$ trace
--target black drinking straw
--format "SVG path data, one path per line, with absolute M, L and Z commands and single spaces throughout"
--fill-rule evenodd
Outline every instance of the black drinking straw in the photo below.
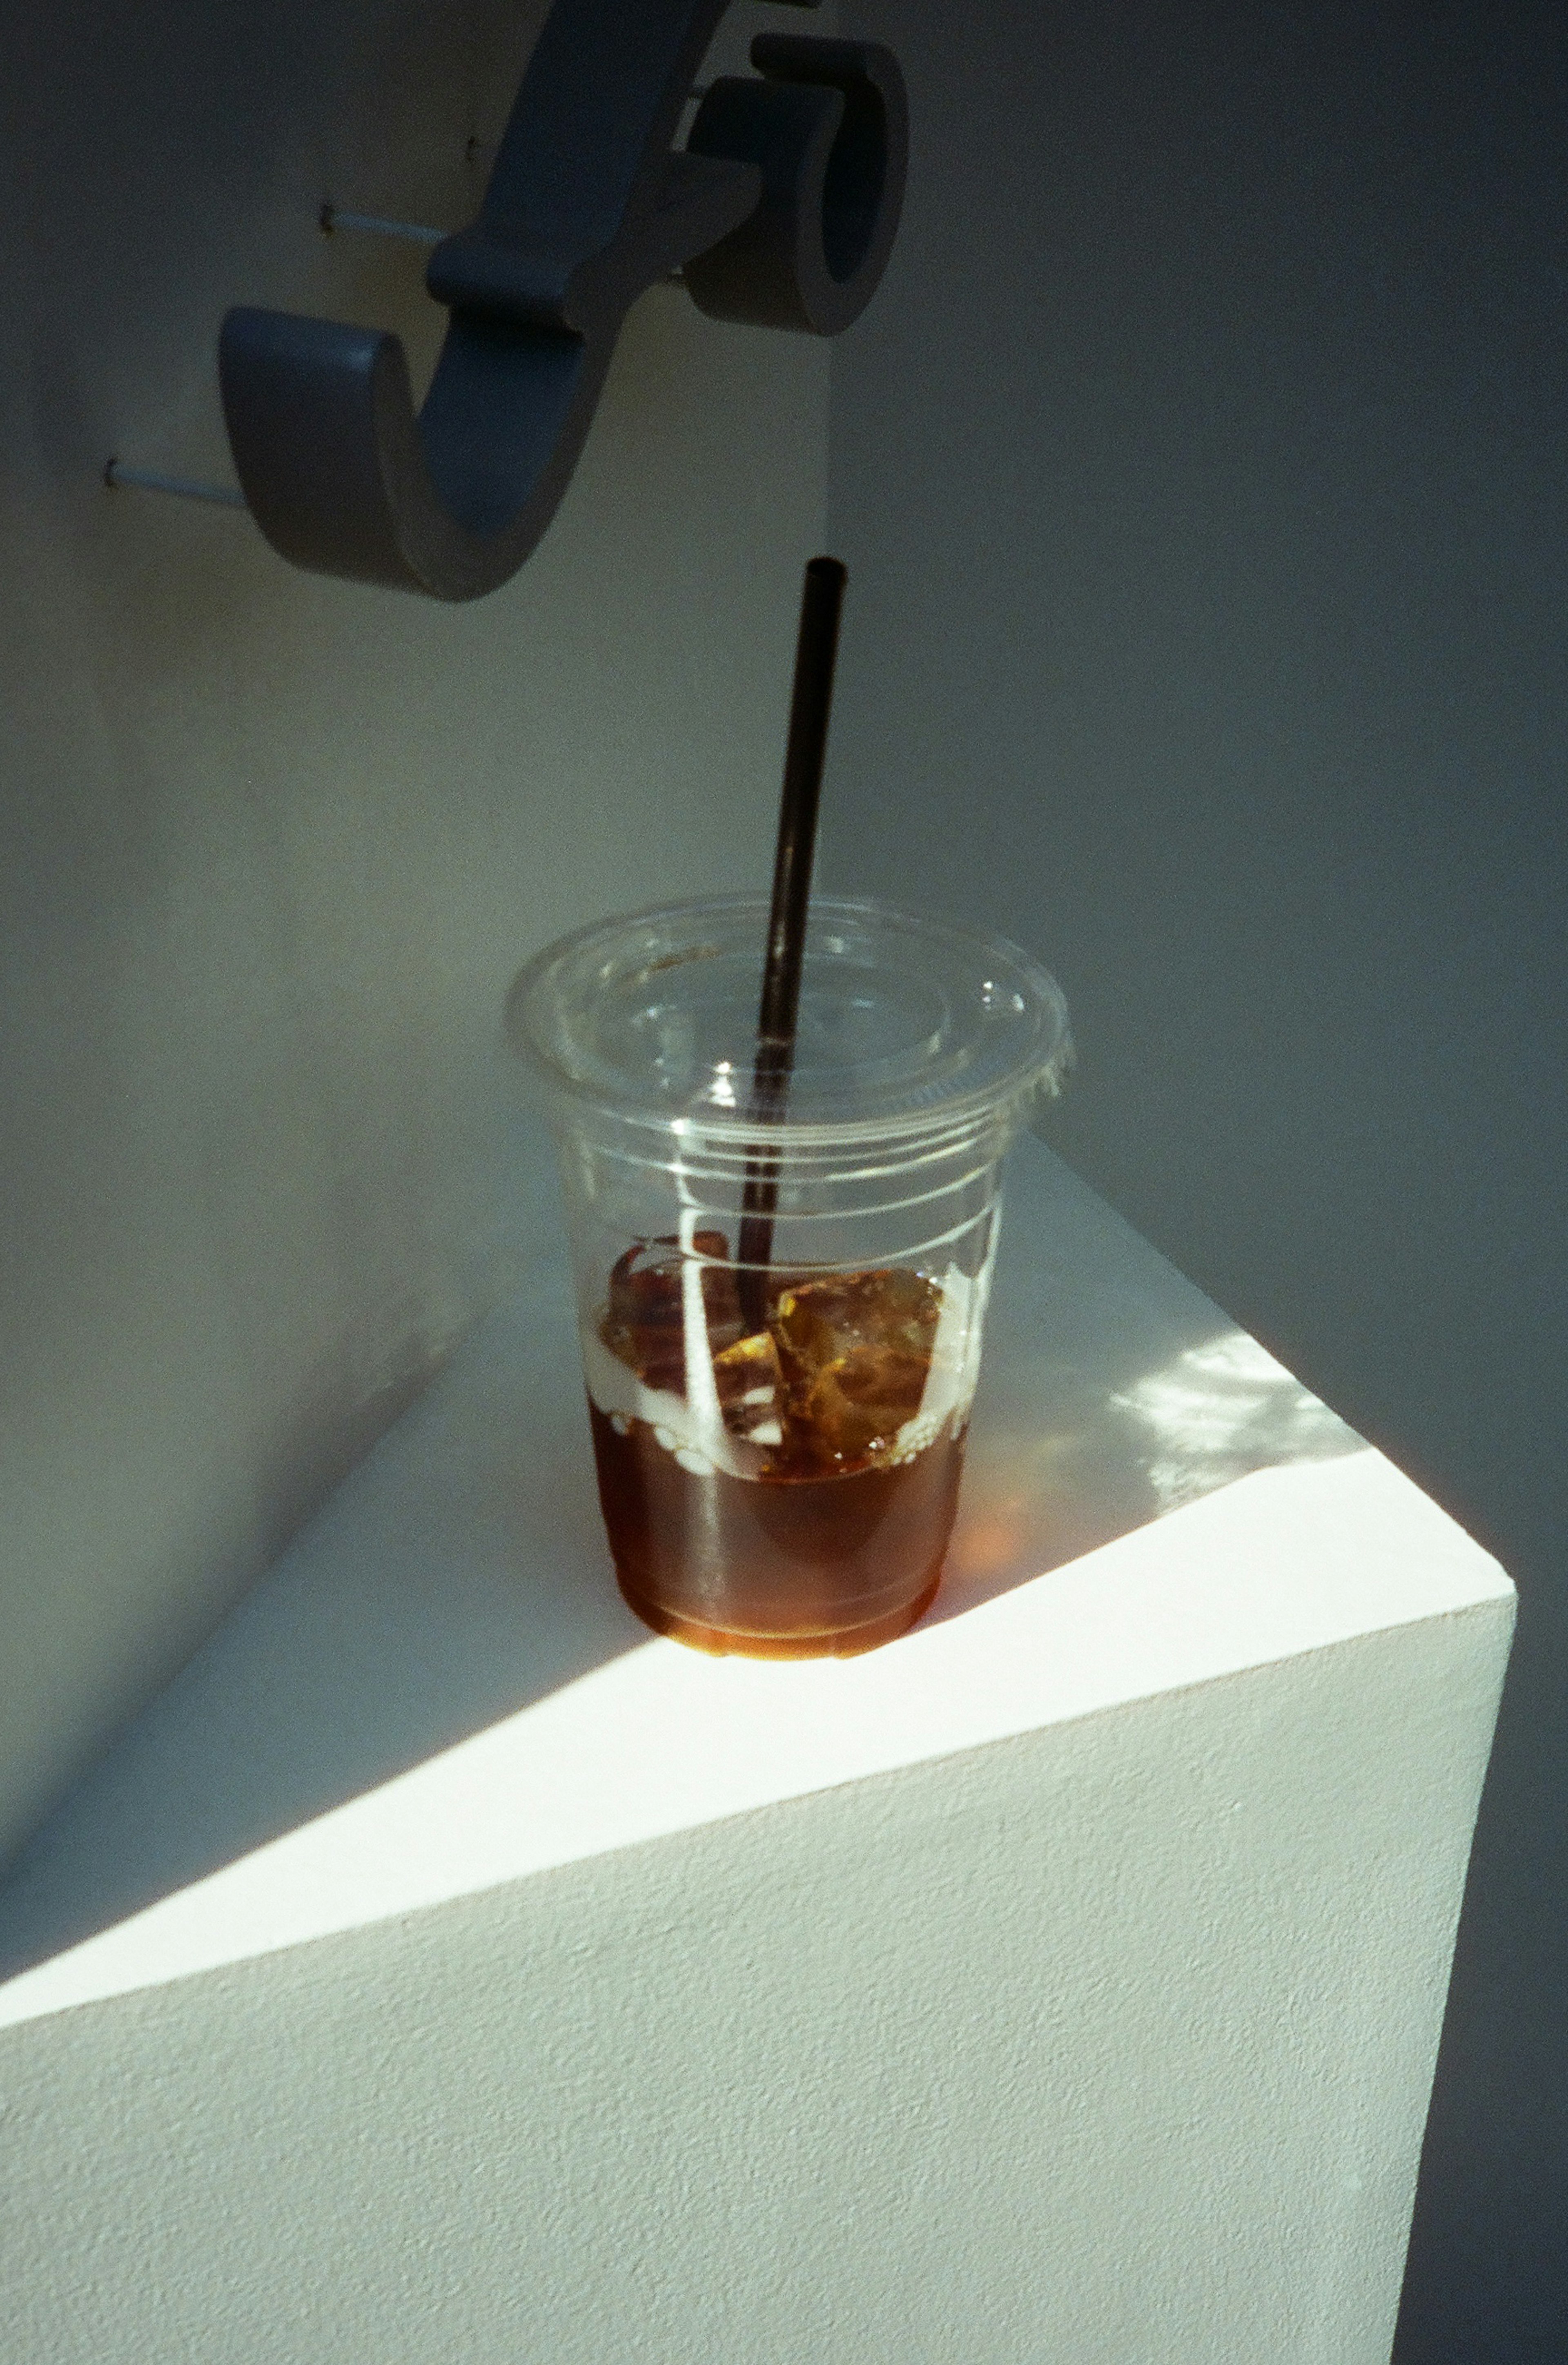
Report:
M 772 901 L 748 1115 L 760 1126 L 777 1122 L 782 1115 L 793 1062 L 812 869 L 846 568 L 832 556 L 816 556 L 805 567 L 772 891 Z M 755 1333 L 766 1321 L 767 1269 L 770 1261 L 778 1190 L 778 1159 L 760 1149 L 747 1159 L 737 1251 L 739 1296 L 745 1329 Z

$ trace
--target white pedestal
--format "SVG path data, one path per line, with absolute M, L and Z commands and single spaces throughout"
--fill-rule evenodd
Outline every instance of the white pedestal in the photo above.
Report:
M 596 1525 L 565 1290 L 493 1321 L 33 1847 L 0 1900 L 0 1945 L 32 1963 L 0 1988 L 0 2193 L 8 2320 L 0 2354 L 21 2364 L 556 2365 L 1380 2365 L 1387 2354 L 1451 1940 L 1511 1620 L 1512 1588 L 1493 1563 L 1033 1144 L 1015 1174 L 951 1580 L 919 1631 L 863 1661 L 789 1667 L 710 1662 L 645 1635 L 613 1597 Z

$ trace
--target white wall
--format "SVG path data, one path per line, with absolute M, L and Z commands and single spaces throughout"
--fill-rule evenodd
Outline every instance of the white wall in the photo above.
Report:
M 1560 2357 L 1568 2292 L 1560 2192 L 1568 2158 L 1562 1687 L 1563 1392 L 1564 951 L 1568 379 L 1561 307 L 1568 39 L 1560 8 L 1197 6 L 1149 0 L 1094 11 L 857 0 L 845 23 L 896 43 L 913 87 L 910 214 L 879 303 L 836 353 L 832 529 L 853 581 L 827 876 L 990 918 L 1052 961 L 1069 992 L 1083 1060 L 1052 1137 L 1136 1223 L 1355 1424 L 1434 1487 L 1521 1579 L 1521 1638 L 1476 1866 L 1398 2352 L 1404 2365 Z
M 1463 1846 L 1494 1698 L 1499 1621 L 1471 1611 L 1393 1631 L 588 1858 L 432 1909 L 0 2031 L 7 2141 L 0 2158 L 0 2259 L 8 2261 L 6 2365 L 1383 2365 Z M 699 1726 L 713 1684 L 689 1687 Z
M 383 0 L 216 11 L 182 0 L 10 12 L 0 54 L 0 244 L 9 362 L 0 376 L 0 1853 L 183 1657 L 425 1373 L 506 1266 L 492 1066 L 501 991 L 521 956 L 566 925 L 659 894 L 761 879 L 768 862 L 799 566 L 822 539 L 827 355 L 812 342 L 714 326 L 674 290 L 651 292 L 633 317 L 578 479 L 540 555 L 499 595 L 459 611 L 300 575 L 275 558 L 243 516 L 102 488 L 106 458 L 226 477 L 213 346 L 224 307 L 246 300 L 395 326 L 427 365 L 442 314 L 423 297 L 418 251 L 317 234 L 320 199 L 437 224 L 466 218 L 479 193 L 465 143 L 498 129 L 543 7 Z M 727 45 L 793 10 L 740 10 Z

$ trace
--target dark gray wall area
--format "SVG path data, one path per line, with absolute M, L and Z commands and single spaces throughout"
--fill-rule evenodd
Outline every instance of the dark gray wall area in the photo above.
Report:
M 985 917 L 1048 958 L 1070 992 L 1083 1059 L 1054 1138 L 1131 1218 L 1497 1552 L 1522 1586 L 1522 1630 L 1474 1864 L 1415 2231 L 1399 2365 L 1562 2359 L 1568 2322 L 1568 1917 L 1562 1909 L 1568 1769 L 1559 1710 L 1568 1663 L 1563 1454 L 1564 910 L 1568 716 L 1568 37 L 1560 7 L 1134 5 L 1069 10 L 868 0 L 845 21 L 899 48 L 916 106 L 909 216 L 884 293 L 836 356 L 833 529 L 852 572 L 826 878 Z

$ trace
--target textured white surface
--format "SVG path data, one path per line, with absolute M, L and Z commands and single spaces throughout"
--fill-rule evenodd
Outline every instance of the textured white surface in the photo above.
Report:
M 1365 1634 L 1506 1597 L 1506 1579 L 1477 1572 L 1475 1549 L 1379 1455 L 1362 1454 L 1249 1476 L 1204 1502 L 861 1661 L 790 1668 L 705 1660 L 674 1643 L 649 1639 L 510 1719 L 0 1989 L 0 2023 L 265 1952 L 709 1821 Z
M 281 1769 L 244 1723 L 284 1650 L 351 1650 L 366 1583 L 398 1596 L 411 1644 L 438 1633 L 409 1570 L 431 1567 L 472 1605 L 476 1567 L 503 1564 L 542 1659 L 571 1673 L 485 1729 L 21 1973 L 0 1990 L 0 2231 L 16 2300 L 5 2358 L 136 2365 L 182 2355 L 263 2365 L 515 2359 L 915 2365 L 1170 2365 L 1171 2359 L 1374 2365 L 1386 2356 L 1452 1932 L 1512 1613 L 1507 1580 L 1417 1490 L 1352 1437 L 1034 1144 L 1013 1176 L 963 1520 L 941 1612 L 899 1645 L 841 1667 L 715 1664 L 647 1638 L 612 1600 L 584 1489 L 580 1397 L 559 1384 L 565 1290 L 492 1328 L 386 1440 L 246 1609 L 81 1796 L 0 1906 L 14 1956 L 109 1894 L 106 1866 L 173 1786 L 194 1820 L 234 1747 L 285 1796 Z

